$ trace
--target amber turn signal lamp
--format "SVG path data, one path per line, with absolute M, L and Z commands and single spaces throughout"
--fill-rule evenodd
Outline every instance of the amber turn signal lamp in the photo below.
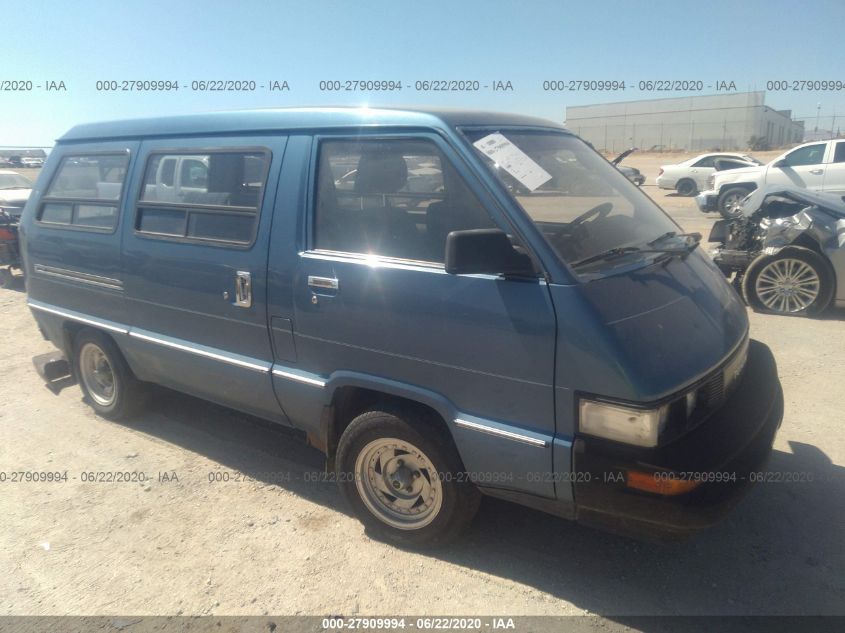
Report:
M 626 483 L 627 487 L 665 496 L 673 496 L 683 494 L 691 491 L 700 485 L 701 481 L 696 481 L 666 477 L 661 477 L 661 473 L 650 473 L 635 471 L 629 471 L 627 474 Z

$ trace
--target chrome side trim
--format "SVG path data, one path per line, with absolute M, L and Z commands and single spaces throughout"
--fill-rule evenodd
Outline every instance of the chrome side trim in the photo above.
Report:
M 290 371 L 283 370 L 275 366 L 272 370 L 273 375 L 299 382 L 323 388 L 325 387 L 326 382 L 322 380 Z
M 271 363 L 263 363 L 255 359 L 247 360 L 243 357 L 212 348 L 187 343 L 177 339 L 164 338 L 134 329 L 128 332 L 130 337 L 174 349 L 205 357 L 248 369 L 264 373 L 268 372 L 271 367 Z
M 26 302 L 30 308 L 63 317 L 78 322 L 94 326 L 110 331 L 122 334 L 127 334 L 129 330 L 127 326 L 113 322 L 88 316 L 77 312 L 59 309 L 49 305 L 31 299 Z
M 120 280 L 81 272 L 69 269 L 55 267 L 38 264 L 34 264 L 34 271 L 40 275 L 57 278 L 70 281 L 116 290 L 123 291 L 123 282 Z
M 329 251 L 306 251 L 299 254 L 304 258 L 357 264 L 377 268 L 392 268 L 442 274 L 447 274 L 442 264 L 431 262 L 393 258 L 388 258 L 380 256 Z
M 477 431 L 491 435 L 504 438 L 534 446 L 545 447 L 549 444 L 546 440 L 525 435 L 497 428 L 463 419 L 457 418 L 454 423 L 460 427 Z

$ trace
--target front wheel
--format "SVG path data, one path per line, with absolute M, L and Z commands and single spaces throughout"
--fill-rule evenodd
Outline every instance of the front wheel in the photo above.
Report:
M 719 195 L 718 202 L 719 211 L 724 218 L 729 219 L 735 219 L 741 215 L 741 203 L 747 197 L 749 193 L 748 189 L 741 187 L 733 187 L 726 190 Z
M 742 281 L 743 294 L 748 304 L 756 310 L 770 313 L 803 316 L 816 314 L 825 309 L 831 300 L 833 289 L 833 276 L 828 263 L 820 254 L 806 248 L 787 248 L 772 256 L 761 255 L 751 263 Z
M 451 541 L 465 531 L 478 509 L 480 494 L 467 476 L 453 443 L 425 413 L 411 409 L 395 409 L 384 407 L 364 413 L 353 420 L 340 439 L 337 452 L 338 478 L 341 491 L 357 516 L 372 533 L 388 541 L 412 547 L 435 546 Z

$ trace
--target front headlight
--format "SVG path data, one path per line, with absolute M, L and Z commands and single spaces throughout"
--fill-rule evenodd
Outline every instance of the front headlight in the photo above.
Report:
M 612 404 L 588 400 L 581 400 L 579 410 L 579 428 L 581 432 L 595 436 L 643 447 L 653 447 L 657 445 L 659 435 L 665 426 L 668 418 L 669 404 L 650 409 L 639 409 L 617 404 Z

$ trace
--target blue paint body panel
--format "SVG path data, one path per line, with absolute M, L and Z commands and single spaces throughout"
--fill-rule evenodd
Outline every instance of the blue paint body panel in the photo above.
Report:
M 44 168 L 23 215 L 21 233 L 32 312 L 50 339 L 64 347 L 64 328 L 69 322 L 110 331 L 136 376 L 300 429 L 325 441 L 322 418 L 339 389 L 357 387 L 417 401 L 437 411 L 446 422 L 467 469 L 475 474 L 480 486 L 558 502 L 561 514 L 569 515 L 574 502 L 570 478 L 578 396 L 585 393 L 642 402 L 660 399 L 701 378 L 729 355 L 748 330 L 744 309 L 714 266 L 701 254 L 579 285 L 539 231 L 481 163 L 458 129 L 467 125 L 564 130 L 553 122 L 514 115 L 445 110 L 318 108 L 225 113 L 80 125 L 61 138 Z M 441 266 L 368 260 L 312 250 L 309 240 L 317 149 L 320 139 L 351 136 L 409 137 L 433 142 L 496 222 L 518 236 L 544 270 L 541 278 L 520 280 L 481 275 L 448 275 Z M 256 147 L 270 157 L 255 241 L 242 249 L 155 238 L 136 232 L 135 215 L 148 157 L 157 150 L 178 150 L 184 153 Z M 130 159 L 116 230 L 100 233 L 48 226 L 36 220 L 41 198 L 63 155 L 102 151 L 127 151 Z M 231 301 L 238 270 L 252 274 L 252 306 L 243 309 Z M 309 275 L 339 280 L 339 289 L 316 290 L 307 284 Z

